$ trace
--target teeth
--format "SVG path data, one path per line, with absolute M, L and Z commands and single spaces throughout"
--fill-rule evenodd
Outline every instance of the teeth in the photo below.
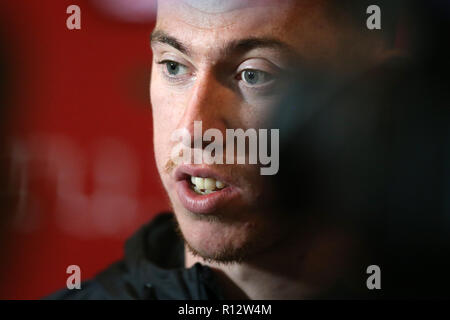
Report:
M 225 184 L 223 182 L 216 180 L 215 184 L 217 189 L 221 189 L 225 187 Z
M 214 190 L 216 187 L 216 183 L 215 179 L 209 178 L 205 178 L 204 181 L 204 188 L 207 190 Z
M 191 176 L 191 182 L 193 186 L 194 191 L 195 191 L 200 194 L 208 194 L 217 191 L 217 189 L 223 189 L 226 185 L 222 182 L 213 178 L 209 178 L 195 177 Z
M 194 184 L 196 185 L 198 189 L 205 189 L 204 179 L 205 181 L 205 179 L 198 177 L 196 177 L 195 180 Z

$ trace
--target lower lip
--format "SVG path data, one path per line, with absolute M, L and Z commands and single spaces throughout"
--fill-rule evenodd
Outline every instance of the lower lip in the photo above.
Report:
M 188 210 L 194 213 L 203 214 L 209 214 L 213 213 L 218 209 L 222 207 L 238 196 L 239 194 L 235 188 L 231 187 L 226 187 L 218 191 L 216 191 L 206 195 L 202 195 L 197 193 L 191 189 L 190 183 L 186 180 L 176 181 L 176 191 L 180 200 L 182 205 Z

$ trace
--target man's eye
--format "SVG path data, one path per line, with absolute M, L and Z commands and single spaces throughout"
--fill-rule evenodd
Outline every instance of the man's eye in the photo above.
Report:
M 262 85 L 272 80 L 274 78 L 268 73 L 263 71 L 251 69 L 242 70 L 240 78 L 249 85 L 253 86 Z
M 179 76 L 188 73 L 188 68 L 185 66 L 181 64 L 174 61 L 166 60 L 158 63 L 165 65 L 166 71 L 167 72 L 169 76 Z

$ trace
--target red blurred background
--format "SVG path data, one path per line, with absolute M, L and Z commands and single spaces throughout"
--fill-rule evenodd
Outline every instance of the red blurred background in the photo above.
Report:
M 13 189 L 16 196 L 11 212 L 2 212 L 3 217 L 11 215 L 2 245 L 0 299 L 29 299 L 40 298 L 66 285 L 66 267 L 73 264 L 80 266 L 83 281 L 122 256 L 124 242 L 139 226 L 148 221 L 157 213 L 168 208 L 168 203 L 159 180 L 153 157 L 151 114 L 148 90 L 151 65 L 149 38 L 154 21 L 154 10 L 133 7 L 150 1 L 103 0 L 89 1 L 44 0 L 40 1 L 1 1 L 0 6 L 0 49 L 6 51 L 9 66 L 10 102 L 8 119 L 2 119 L 7 125 L 9 191 Z M 81 30 L 68 30 L 66 26 L 66 8 L 73 3 L 81 8 Z

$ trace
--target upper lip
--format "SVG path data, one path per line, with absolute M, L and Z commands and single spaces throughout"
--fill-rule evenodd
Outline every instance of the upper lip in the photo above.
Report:
M 228 186 L 232 184 L 229 178 L 212 169 L 209 167 L 204 166 L 180 165 L 175 171 L 174 178 L 175 176 L 175 181 L 180 181 L 185 180 L 192 176 L 196 177 L 209 178 L 213 178 L 220 181 L 224 183 Z

